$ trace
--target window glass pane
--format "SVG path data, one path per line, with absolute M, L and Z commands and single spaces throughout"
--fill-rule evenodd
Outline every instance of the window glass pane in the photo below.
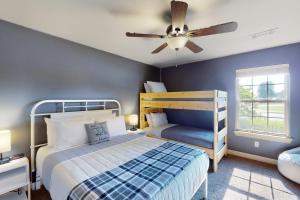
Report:
M 245 129 L 250 130 L 252 127 L 252 118 L 250 117 L 240 117 L 240 129 Z
M 239 83 L 239 85 L 252 85 L 252 77 L 242 77 L 238 79 Z
M 285 83 L 285 75 L 283 74 L 277 74 L 275 75 L 269 75 L 268 78 L 268 83 L 271 84 L 280 84 Z
M 262 131 L 268 131 L 268 125 L 267 118 L 263 117 L 254 117 L 253 120 L 253 130 Z
M 255 75 L 257 76 L 239 78 L 237 79 L 238 89 L 237 93 L 239 101 L 238 107 L 239 111 L 237 118 L 239 125 L 238 123 L 240 129 L 257 131 L 268 132 L 273 132 L 279 134 L 285 134 L 288 129 L 286 123 L 288 123 L 285 118 L 288 113 L 286 113 L 286 102 L 288 99 L 288 95 L 287 93 L 289 85 L 288 79 L 288 75 L 284 74 L 273 74 L 272 76 L 273 71 L 269 71 L 271 75 Z M 258 68 L 257 74 L 261 73 Z M 266 74 L 268 70 L 263 69 Z M 253 74 L 257 73 L 253 70 Z
M 268 87 L 268 91 L 269 99 L 274 100 L 284 100 L 286 99 L 286 95 L 285 84 L 277 84 L 273 85 L 269 85 Z
M 269 131 L 271 132 L 280 133 L 284 133 L 285 131 L 285 120 L 283 119 L 273 118 L 269 118 Z
M 240 116 L 246 116 L 251 117 L 252 115 L 252 102 L 241 102 L 240 107 Z
M 266 84 L 262 84 L 258 86 L 253 86 L 253 99 L 258 100 L 263 100 L 267 99 L 268 94 L 267 91 L 267 86 Z
M 284 118 L 285 107 L 284 103 L 269 103 L 269 117 L 282 118 Z
M 255 102 L 253 105 L 254 109 L 253 107 L 253 116 L 260 117 L 268 117 L 268 112 L 267 103 L 261 103 Z
M 250 86 L 240 86 L 239 89 L 239 95 L 241 100 L 248 100 L 252 99 L 252 87 Z
M 268 78 L 267 80 L 267 76 L 254 76 L 253 79 L 253 85 L 256 85 L 267 84 Z

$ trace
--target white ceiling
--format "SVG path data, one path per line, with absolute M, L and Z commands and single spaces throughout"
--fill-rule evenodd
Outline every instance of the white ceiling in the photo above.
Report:
M 236 21 L 240 24 L 237 32 L 191 39 L 205 50 L 201 53 L 195 54 L 186 49 L 181 49 L 178 53 L 168 48 L 164 49 L 160 54 L 154 55 L 149 53 L 163 43 L 165 39 L 125 38 L 125 31 L 135 32 L 164 34 L 168 24 L 163 18 L 163 14 L 170 9 L 170 0 L 21 0 L 0 0 L 0 19 L 4 20 L 75 42 L 148 64 L 161 67 L 215 58 L 292 43 L 300 42 L 300 0 L 186 0 L 189 4 L 187 20 L 186 24 L 192 29 L 200 28 L 231 21 Z M 274 34 L 252 39 L 250 35 L 273 28 L 277 28 Z

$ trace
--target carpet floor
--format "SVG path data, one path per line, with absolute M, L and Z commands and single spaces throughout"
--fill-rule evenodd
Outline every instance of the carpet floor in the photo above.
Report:
M 227 156 L 229 157 L 223 158 L 216 173 L 209 172 L 208 179 L 208 200 L 295 200 L 300 199 L 300 185 L 294 183 L 281 176 L 275 166 L 262 163 L 241 158 L 232 156 Z M 32 192 L 32 200 L 51 200 L 48 192 L 44 189 Z M 201 195 L 199 190 L 194 196 L 193 200 L 199 200 Z
M 287 179 L 280 174 L 276 166 L 237 157 L 233 156 L 222 159 L 222 160 L 216 173 L 209 173 L 208 178 L 208 199 L 211 200 L 296 200 L 300 199 L 300 185 L 292 182 Z M 200 195 L 199 192 L 194 196 L 193 200 L 198 200 Z

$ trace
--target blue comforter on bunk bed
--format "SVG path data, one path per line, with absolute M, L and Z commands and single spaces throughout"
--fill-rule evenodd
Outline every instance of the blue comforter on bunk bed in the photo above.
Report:
M 188 144 L 195 145 L 211 149 L 213 149 L 214 132 L 210 130 L 193 127 L 188 126 L 176 125 L 165 129 L 161 132 L 161 137 L 164 138 L 176 141 L 183 142 Z M 223 138 L 219 141 L 218 146 L 218 150 L 219 150 L 223 147 L 224 143 L 224 138 Z

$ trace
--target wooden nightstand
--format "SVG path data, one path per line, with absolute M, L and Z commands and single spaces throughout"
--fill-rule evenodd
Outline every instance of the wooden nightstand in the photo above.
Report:
M 137 129 L 136 131 L 128 130 L 127 131 L 128 134 L 136 134 L 145 135 L 145 131 L 141 129 Z
M 27 198 L 24 191 L 19 196 L 17 192 L 13 193 L 10 191 L 12 191 L 26 187 L 27 187 L 28 193 L 28 200 L 32 199 L 31 198 L 31 192 L 29 170 L 29 163 L 28 158 L 24 157 L 19 159 L 13 160 L 8 163 L 1 165 L 0 166 L 0 200 L 23 200 L 27 199 Z

